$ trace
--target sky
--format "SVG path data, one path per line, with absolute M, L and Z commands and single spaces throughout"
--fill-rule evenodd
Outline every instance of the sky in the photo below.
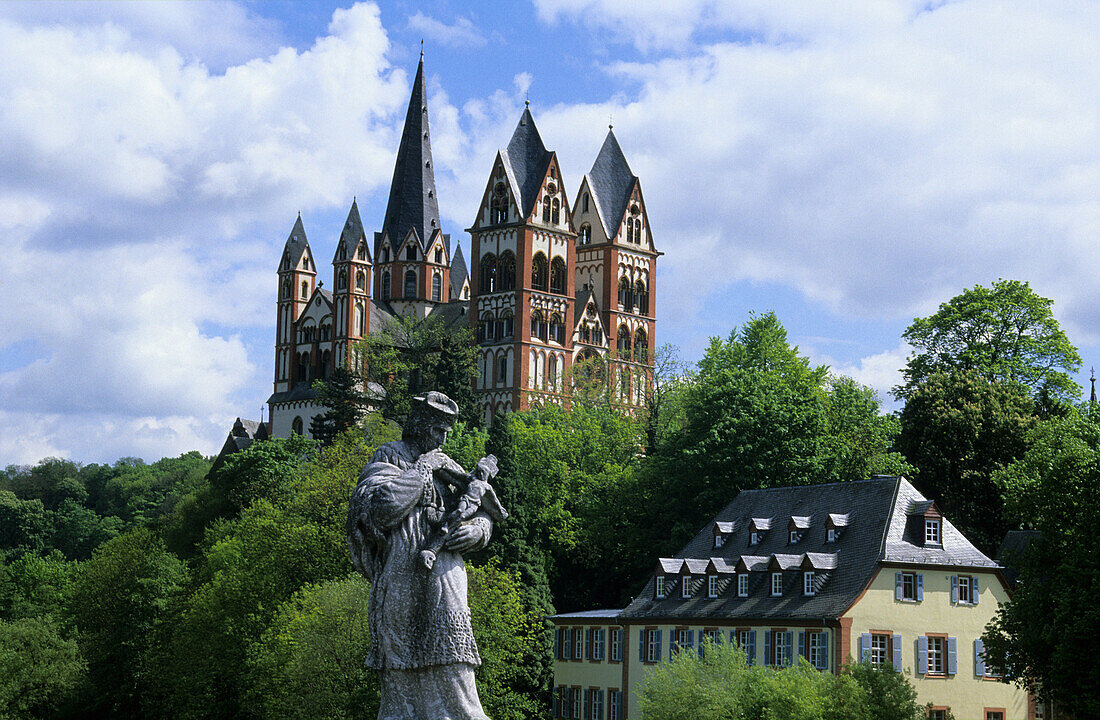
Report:
M 0 3 L 0 293 L 0 467 L 58 455 L 82 462 L 111 462 L 126 455 L 152 460 L 193 450 L 216 455 L 235 417 L 259 418 L 273 381 L 276 265 L 299 211 L 315 256 L 326 268 L 354 196 L 369 232 L 380 228 L 411 83 L 423 39 L 433 151 L 443 228 L 469 252 L 469 227 L 497 149 L 507 143 L 527 99 L 546 145 L 557 152 L 570 198 L 592 163 L 611 123 L 642 188 L 660 257 L 656 282 L 657 343 L 674 343 L 688 362 L 700 358 L 710 336 L 726 336 L 753 313 L 775 310 L 803 355 L 878 389 L 887 409 L 909 350 L 900 337 L 909 324 L 968 287 L 1005 278 L 1024 280 L 1054 303 L 1054 313 L 1083 356 L 1082 384 L 1100 353 L 1100 11 L 1094 1 L 754 0 L 492 0 L 478 3 L 397 0 L 348 4 L 318 2 Z

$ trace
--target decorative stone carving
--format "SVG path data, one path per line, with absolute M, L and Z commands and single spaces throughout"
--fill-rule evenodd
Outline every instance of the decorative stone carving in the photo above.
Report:
M 457 405 L 443 393 L 430 392 L 415 399 L 402 439 L 380 447 L 362 472 L 349 504 L 348 541 L 353 564 L 371 583 L 368 616 L 371 639 L 366 664 L 381 673 L 381 703 L 378 720 L 487 720 L 476 691 L 474 672 L 481 662 L 471 627 L 465 568 L 461 553 L 485 547 L 491 536 L 493 523 L 508 517 L 489 481 L 496 475 L 496 458 L 488 455 L 469 475 L 440 449 L 458 413 Z

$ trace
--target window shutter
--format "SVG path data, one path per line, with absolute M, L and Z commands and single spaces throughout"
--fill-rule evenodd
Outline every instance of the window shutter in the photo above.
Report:
M 662 654 L 661 648 L 662 644 L 662 638 L 663 632 L 660 628 L 654 631 L 656 635 L 656 648 L 655 661 L 659 662 Z
M 691 650 L 694 646 L 694 636 L 695 630 L 687 630 L 687 649 Z
M 959 576 L 953 575 L 951 578 L 951 603 L 955 604 L 959 602 Z
M 789 649 L 792 648 L 793 636 L 793 631 L 787 631 L 783 634 L 785 635 L 784 641 L 785 648 Z M 791 666 L 793 658 L 788 654 L 784 659 L 784 666 Z
M 756 643 L 757 631 L 753 630 L 748 633 L 748 646 L 747 653 L 749 665 L 754 665 L 756 660 Z
M 917 601 L 923 601 L 923 574 L 916 574 L 916 596 Z
M 584 631 L 584 638 L 585 642 L 584 649 L 584 660 L 592 660 L 593 640 L 593 636 L 592 638 L 593 631 L 590 627 Z
M 592 691 L 588 690 L 584 692 L 584 711 L 583 718 L 591 718 L 591 697 Z
M 977 576 L 973 576 L 971 579 L 972 586 L 971 593 L 971 602 L 975 605 L 977 605 L 979 600 L 979 580 Z
M 985 673 L 984 643 L 980 638 L 974 640 L 974 673 L 976 677 L 983 677 Z
M 829 633 L 825 631 L 820 633 L 820 645 L 821 651 L 819 657 L 819 662 L 818 669 L 823 670 L 827 670 L 829 666 L 829 656 L 828 652 L 829 642 Z
M 607 652 L 606 635 L 606 630 L 601 628 L 598 632 L 600 644 L 600 657 L 596 658 L 599 660 L 603 660 L 605 657 Z
M 798 634 L 798 654 L 802 657 L 806 657 L 806 635 L 805 631 L 800 631 Z
M 645 655 L 645 630 L 641 629 L 639 632 L 639 661 L 644 662 L 646 658 Z
M 772 635 L 772 631 L 764 631 L 764 665 L 769 667 L 772 663 L 771 647 Z
M 559 708 L 559 703 L 560 687 L 556 688 L 552 694 L 552 717 L 556 718 L 560 717 Z
M 895 599 L 900 602 L 903 598 L 903 573 L 899 572 L 896 572 L 895 577 Z
M 863 633 L 860 637 L 860 652 L 859 656 L 861 662 L 869 662 L 871 659 L 871 633 Z
M 950 636 L 947 641 L 947 674 L 952 675 L 957 674 L 957 655 L 956 638 Z
M 925 635 L 918 637 L 918 661 L 917 674 L 927 674 L 928 670 L 928 639 Z
M 903 671 L 902 642 L 902 637 L 899 633 L 892 636 L 892 663 L 895 671 L 900 673 Z
M 730 645 L 735 645 L 737 641 L 736 638 L 736 631 L 732 629 L 729 633 L 729 641 Z M 742 650 L 746 650 L 743 647 Z
M 561 629 L 559 628 L 555 630 L 554 639 L 554 657 L 561 659 Z M 555 704 L 556 706 L 556 699 Z

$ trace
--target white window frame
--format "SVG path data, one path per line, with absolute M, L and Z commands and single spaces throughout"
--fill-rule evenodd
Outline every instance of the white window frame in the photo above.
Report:
M 749 577 L 747 572 L 738 574 L 737 578 L 738 586 L 738 597 L 748 597 L 748 584 Z
M 714 536 L 714 547 L 718 548 L 723 546 L 725 541 L 725 536 L 720 533 Z
M 603 702 L 604 692 L 601 688 L 590 689 L 590 717 L 594 720 L 603 720 L 604 714 Z
M 969 605 L 974 604 L 972 576 L 957 576 L 958 604 L 962 604 Z
M 827 542 L 831 543 L 836 541 L 836 528 L 827 528 Z
M 937 545 L 942 544 L 942 525 L 940 519 L 932 518 L 926 518 L 925 523 L 925 544 L 932 544 Z
M 663 575 L 657 575 L 655 579 L 655 594 L 658 599 L 662 599 L 666 597 L 665 578 Z
M 870 662 L 877 667 L 881 667 L 890 661 L 890 650 L 891 636 L 884 633 L 871 633 Z
M 771 577 L 771 597 L 778 597 L 782 596 L 782 571 L 772 572 Z
M 605 628 L 595 628 L 593 631 L 593 637 L 592 660 L 599 661 L 603 661 L 605 657 L 606 642 L 605 641 Z
M 902 572 L 902 600 L 913 602 L 917 601 L 917 584 L 916 573 L 908 572 Z M 909 582 L 912 590 L 912 593 L 906 593 L 906 583 Z
M 814 571 L 803 571 L 803 591 L 805 596 L 815 596 L 815 591 L 813 586 L 814 578 Z
M 573 628 L 573 661 L 579 661 L 584 659 L 584 651 L 585 633 L 583 628 Z
M 773 631 L 773 658 L 775 667 L 790 667 L 793 663 L 793 632 L 789 636 L 787 631 Z M 791 638 L 791 645 L 786 641 Z
M 717 597 L 718 593 L 718 575 L 708 575 L 708 598 L 712 599 Z
M 622 646 L 623 628 L 612 628 L 610 632 L 611 636 L 610 641 L 610 645 L 609 660 L 613 662 L 622 662 Z
M 661 630 L 651 629 L 646 629 L 646 662 L 651 663 L 655 663 L 660 661 L 658 646 L 658 633 Z
M 789 533 L 789 544 L 796 544 L 799 540 L 800 536 L 800 532 L 797 530 L 791 530 Z
M 622 720 L 621 703 L 622 694 L 620 690 L 608 690 L 608 720 Z
M 750 534 L 750 542 L 749 544 L 754 546 L 759 544 L 760 540 L 760 535 L 759 531 L 753 530 Z
M 828 667 L 827 648 L 824 641 L 825 635 L 825 631 L 807 631 L 806 639 L 807 651 L 807 659 L 815 668 Z
M 939 636 L 927 636 L 927 674 L 932 675 L 946 675 L 946 639 Z
M 687 599 L 691 597 L 691 575 L 684 575 L 681 579 L 681 599 Z

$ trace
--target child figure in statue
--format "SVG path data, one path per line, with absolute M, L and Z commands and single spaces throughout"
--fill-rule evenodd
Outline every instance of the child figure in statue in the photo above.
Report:
M 464 476 L 456 476 L 455 480 L 464 484 L 463 493 L 457 497 L 454 509 L 446 515 L 434 536 L 428 541 L 427 548 L 418 553 L 423 567 L 430 570 L 434 565 L 437 554 L 452 531 L 471 518 L 479 509 L 483 509 L 494 521 L 498 522 L 508 517 L 489 481 L 495 477 L 498 471 L 497 458 L 491 454 L 480 460 L 472 472 Z

